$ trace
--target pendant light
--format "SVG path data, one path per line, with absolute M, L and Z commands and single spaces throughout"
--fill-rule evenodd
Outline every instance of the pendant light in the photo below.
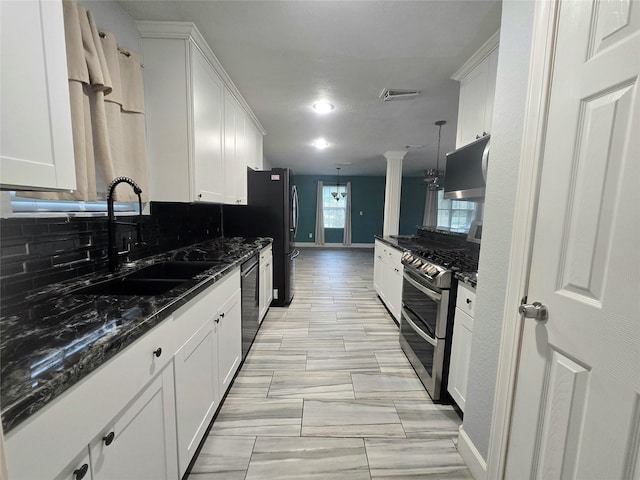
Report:
M 336 179 L 336 191 L 331 192 L 331 194 L 336 201 L 339 201 L 341 197 L 343 198 L 347 196 L 347 194 L 346 190 L 341 192 L 340 191 L 339 174 L 340 176 L 340 167 L 336 167 L 337 172 Z
M 441 140 L 441 134 L 442 126 L 448 122 L 442 120 L 438 120 L 434 124 L 439 127 L 438 136 L 436 164 L 436 169 L 431 168 L 425 170 L 425 180 L 428 184 L 428 188 L 431 190 L 438 190 L 442 188 L 442 184 L 444 180 L 444 171 L 439 170 L 439 163 Z

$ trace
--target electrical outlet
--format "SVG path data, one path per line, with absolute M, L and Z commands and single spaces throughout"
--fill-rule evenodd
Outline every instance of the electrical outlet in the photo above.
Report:
M 312 237 L 312 233 L 309 233 L 309 239 L 313 238 Z
M 363 216 L 363 211 L 360 211 L 359 214 L 361 216 Z

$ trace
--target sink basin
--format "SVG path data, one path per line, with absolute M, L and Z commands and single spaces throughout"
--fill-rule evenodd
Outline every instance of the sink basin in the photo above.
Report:
M 117 295 L 140 296 L 154 296 L 161 295 L 186 282 L 201 273 L 217 265 L 223 265 L 223 262 L 196 261 L 167 261 L 148 266 L 135 271 L 123 277 L 93 284 L 75 291 L 72 293 L 83 295 Z
M 217 265 L 221 265 L 223 262 L 193 261 L 168 261 L 154 264 L 128 274 L 125 278 L 132 279 L 178 279 L 187 280 Z
M 184 283 L 186 279 L 140 279 L 124 277 L 94 284 L 80 289 L 73 292 L 74 294 L 85 295 L 117 295 L 140 296 L 155 296 L 163 294 Z

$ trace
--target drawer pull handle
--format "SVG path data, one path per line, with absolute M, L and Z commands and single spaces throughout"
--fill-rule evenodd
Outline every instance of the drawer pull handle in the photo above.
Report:
M 84 478 L 88 471 L 88 464 L 84 463 L 79 469 L 74 470 L 73 474 L 75 480 L 81 480 Z
M 156 357 L 160 357 L 162 353 L 162 349 L 163 348 L 159 347 L 157 349 L 153 351 L 154 356 Z
M 472 300 L 471 300 L 468 298 L 467 297 L 466 302 L 469 306 L 472 302 Z
M 108 446 L 113 442 L 115 435 L 113 431 L 110 432 L 110 433 L 103 437 L 103 439 L 102 439 L 106 446 Z

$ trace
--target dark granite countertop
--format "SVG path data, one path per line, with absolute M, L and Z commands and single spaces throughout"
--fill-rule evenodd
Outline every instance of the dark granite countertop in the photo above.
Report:
M 394 248 L 405 251 L 418 248 L 420 247 L 419 241 L 419 237 L 412 235 L 401 235 L 383 236 L 375 235 L 375 239 L 379 240 L 388 245 Z
M 88 275 L 72 281 L 50 285 L 21 299 L 2 303 L 0 314 L 0 404 L 2 408 L 2 422 L 5 433 L 14 427 L 128 346 L 198 294 L 225 276 L 246 259 L 272 242 L 270 238 L 235 238 L 217 239 L 157 255 L 126 264 L 115 274 L 104 273 Z M 96 282 L 124 275 L 145 266 L 167 260 L 194 261 L 217 261 L 221 263 L 164 294 L 156 296 L 79 295 L 72 291 Z

